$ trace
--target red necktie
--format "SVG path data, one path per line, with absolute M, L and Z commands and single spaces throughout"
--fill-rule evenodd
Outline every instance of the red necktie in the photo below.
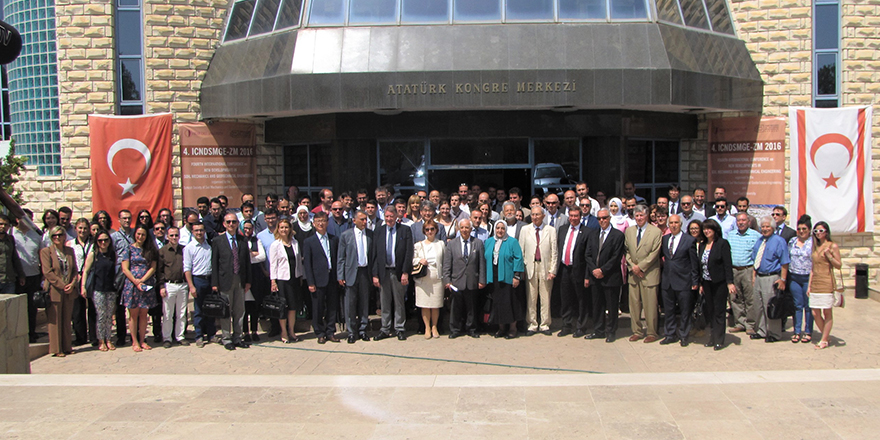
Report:
M 541 259 L 540 246 L 540 229 L 536 229 L 536 239 L 537 243 L 535 257 L 535 261 L 540 261 Z
M 574 236 L 577 232 L 577 230 L 571 227 L 568 234 L 568 242 L 566 246 L 565 253 L 565 259 L 564 264 L 569 266 L 571 265 L 570 254 L 571 247 L 574 240 Z

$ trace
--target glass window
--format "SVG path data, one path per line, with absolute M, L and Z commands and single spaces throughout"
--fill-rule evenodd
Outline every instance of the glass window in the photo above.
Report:
M 141 23 L 141 16 L 139 10 L 121 10 L 117 12 L 117 25 L 115 29 L 119 30 L 117 37 L 117 51 L 119 55 L 142 55 L 141 32 L 142 28 Z
M 725 0 L 705 0 L 711 21 L 713 31 L 731 35 L 735 35 L 733 26 Z
M 815 36 L 814 49 L 838 49 L 839 45 L 839 13 L 837 4 L 824 4 L 820 5 L 816 5 L 814 16 Z
M 664 194 L 670 184 L 679 182 L 679 143 L 675 141 L 629 140 L 627 144 L 627 179 L 635 184 L 637 191 L 635 193 L 653 202 L 659 194 Z
M 141 59 L 122 59 L 120 62 L 120 81 L 121 101 L 140 101 L 143 96 L 141 92 L 142 84 L 141 78 L 142 74 Z
M 302 0 L 283 0 L 282 6 L 278 15 L 276 29 L 282 29 L 299 25 L 302 8 Z
M 244 38 L 247 34 L 248 29 L 254 9 L 255 0 L 245 0 L 235 4 L 232 13 L 230 17 L 225 40 L 228 41 Z
M 702 0 L 680 0 L 682 11 L 684 16 L 685 24 L 688 26 L 700 28 L 709 30 L 709 26 Z
M 501 20 L 501 0 L 454 0 L 454 22 L 488 22 Z
M 118 0 L 117 4 L 120 6 L 139 7 L 140 5 L 140 1 L 138 0 Z
M 558 15 L 560 19 L 606 19 L 606 4 L 605 0 L 559 0 L 559 10 Z
M 356 24 L 393 23 L 397 23 L 398 12 L 397 7 L 398 3 L 397 0 L 350 0 L 350 9 L 349 24 Z
M 389 184 L 402 187 L 425 187 L 427 180 L 425 155 L 425 141 L 388 141 L 379 143 L 379 177 L 381 184 Z
M 678 24 L 683 24 L 677 0 L 657 0 L 656 4 L 657 6 L 658 20 L 666 21 Z
M 316 188 L 332 187 L 332 150 L 328 144 L 319 144 L 315 145 L 304 145 L 288 146 L 284 148 L 284 178 L 285 186 L 296 185 L 300 187 L 301 193 L 311 192 Z
M 816 93 L 819 95 L 837 95 L 837 83 L 836 79 L 837 65 L 837 53 L 821 53 L 816 55 L 815 62 Z
M 647 19 L 647 7 L 644 0 L 610 0 L 611 6 L 611 19 L 629 20 L 630 19 Z
M 313 0 L 310 7 L 309 22 L 310 25 L 340 25 L 344 24 L 346 7 L 346 0 Z
M 447 23 L 449 20 L 449 0 L 402 0 L 402 8 L 401 21 L 405 23 Z
M 554 20 L 553 0 L 507 0 L 506 17 L 507 21 L 550 20 Z
M 258 35 L 267 33 L 272 31 L 275 24 L 276 17 L 278 10 L 280 0 L 260 0 L 255 10 L 255 15 L 248 35 Z
M 120 109 L 119 114 L 122 115 L 139 115 L 143 114 L 143 106 L 139 104 L 135 105 L 128 105 L 122 104 L 124 105 L 120 105 Z
M 529 164 L 528 139 L 440 139 L 431 141 L 432 165 L 472 165 L 495 164 Z

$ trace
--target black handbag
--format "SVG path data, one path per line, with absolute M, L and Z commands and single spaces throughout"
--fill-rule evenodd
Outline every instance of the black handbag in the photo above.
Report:
M 785 305 L 784 300 L 784 296 L 783 292 L 778 290 L 774 289 L 774 296 L 769 299 L 767 307 L 767 318 L 775 320 L 783 318 L 784 314 Z
M 93 267 L 87 275 L 86 278 L 85 288 L 87 295 L 91 296 L 94 292 L 95 280 L 95 271 Z
M 224 297 L 218 293 L 212 291 L 206 295 L 200 310 L 205 317 L 216 319 L 230 318 L 230 308 L 229 301 Z
M 276 292 L 272 292 L 264 297 L 261 306 L 261 314 L 265 317 L 271 319 L 287 319 L 287 303 L 286 298 Z
M 704 295 L 698 294 L 695 304 L 693 312 L 693 326 L 698 330 L 703 330 L 707 327 L 708 323 L 705 314 L 705 308 L 706 300 Z
M 412 277 L 415 278 L 422 278 L 428 275 L 428 269 L 427 265 L 423 265 L 421 263 L 417 264 L 413 267 Z
M 46 308 L 50 306 L 51 302 L 50 292 L 44 290 L 40 290 L 32 293 L 31 295 L 34 307 L 39 308 Z

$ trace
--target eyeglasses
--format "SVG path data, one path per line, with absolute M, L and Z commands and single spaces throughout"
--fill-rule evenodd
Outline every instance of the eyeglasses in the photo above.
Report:
M 225 223 L 228 224 L 237 224 L 238 222 L 238 220 L 225 220 Z
M 434 228 L 425 228 L 424 231 L 427 232 L 431 231 L 435 231 L 438 229 Z
M 151 218 L 147 215 L 141 215 L 139 216 L 138 217 L 138 218 L 143 219 L 147 219 Z
M 546 201 L 548 202 L 544 202 L 549 205 L 554 205 L 558 204 L 558 200 L 557 202 L 550 201 Z
M 598 216 L 600 217 L 596 217 L 600 220 L 605 220 L 610 218 L 610 216 Z
M 160 226 L 156 226 L 155 228 L 154 226 L 154 231 L 157 231 L 164 230 L 167 228 Z
M 104 238 L 102 239 L 98 239 L 97 242 L 100 243 L 106 243 L 110 241 L 109 239 Z
M 65 236 L 67 234 L 61 233 L 59 234 L 53 234 L 50 236 L 54 239 L 55 238 L 61 238 Z
M 826 233 L 827 231 L 823 229 L 815 229 L 812 231 L 816 234 L 821 233 Z
M 725 209 L 727 208 L 726 205 L 715 205 L 714 209 Z

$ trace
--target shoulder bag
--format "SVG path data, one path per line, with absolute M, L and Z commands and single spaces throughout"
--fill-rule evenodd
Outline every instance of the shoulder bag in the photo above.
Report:
M 418 263 L 413 266 L 412 277 L 415 278 L 422 278 L 428 275 L 428 267 L 425 265 L 420 264 L 422 263 Z M 424 258 L 424 248 L 420 242 L 416 250 L 418 255 Z
M 769 299 L 767 307 L 767 318 L 773 320 L 782 318 L 784 314 L 784 296 L 782 291 L 774 288 L 774 296 Z
M 209 318 L 219 319 L 230 318 L 230 308 L 229 301 L 219 293 L 211 291 L 206 295 L 201 308 L 202 313 Z
M 832 303 L 833 307 L 838 307 L 842 308 L 845 307 L 845 298 L 844 293 L 845 287 L 842 276 L 842 270 L 835 270 L 833 266 L 831 266 L 833 289 L 833 301 Z M 838 276 L 838 277 L 833 276 L 836 271 Z
M 261 314 L 267 318 L 272 319 L 287 319 L 287 302 L 285 297 L 276 292 L 271 292 L 264 297 L 261 306 Z

